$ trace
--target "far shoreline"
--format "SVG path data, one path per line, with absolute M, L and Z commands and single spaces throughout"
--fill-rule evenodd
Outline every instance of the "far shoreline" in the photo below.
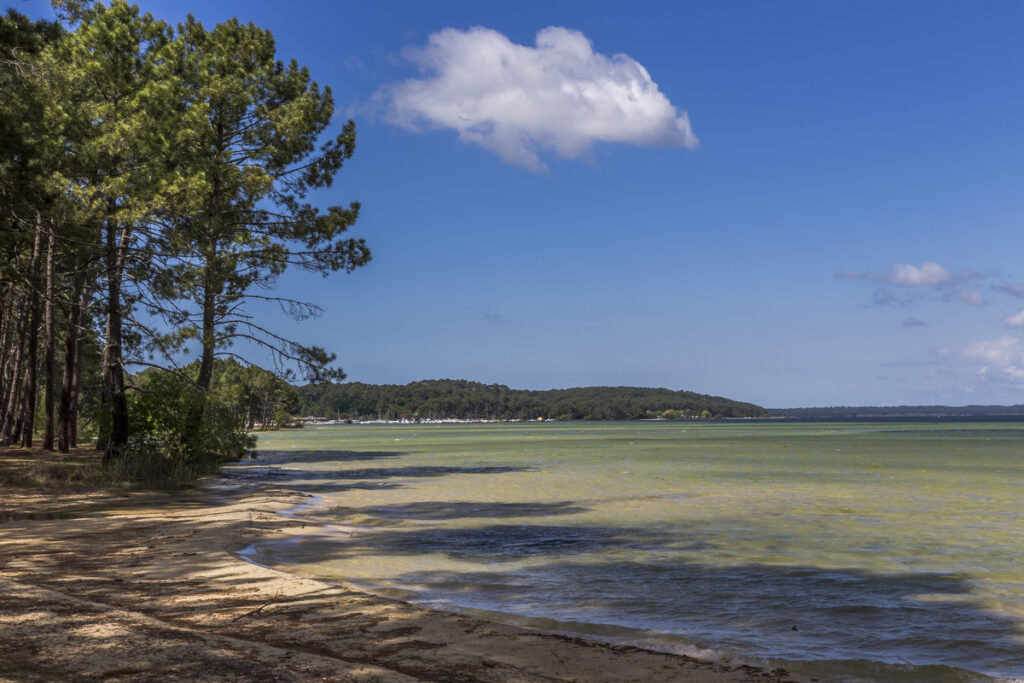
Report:
M 648 418 L 613 420 L 558 420 L 550 418 L 542 420 L 461 419 L 457 418 L 412 420 L 407 419 L 385 420 L 337 420 L 301 418 L 300 426 L 291 426 L 269 431 L 286 431 L 308 427 L 340 426 L 409 425 L 456 425 L 471 424 L 522 425 L 556 424 L 647 423 L 711 424 L 722 423 L 764 423 L 888 422 L 1024 422 L 1024 413 L 1008 413 L 1004 414 L 956 414 L 946 415 L 936 414 L 892 415 L 888 414 L 845 416 L 799 416 L 773 415 L 754 417 L 673 418 Z M 257 435 L 266 431 L 255 430 L 250 432 Z

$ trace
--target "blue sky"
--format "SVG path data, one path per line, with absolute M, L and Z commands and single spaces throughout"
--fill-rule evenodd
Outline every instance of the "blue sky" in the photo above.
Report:
M 322 203 L 363 202 L 356 234 L 369 240 L 375 260 L 360 272 L 327 278 L 289 273 L 280 291 L 326 306 L 324 317 L 298 326 L 267 310 L 278 329 L 336 351 L 351 379 L 382 384 L 452 376 L 530 388 L 620 384 L 690 389 L 778 407 L 810 405 L 1024 403 L 1024 286 L 1024 169 L 1024 4 L 1017 2 L 801 2 L 604 3 L 600 2 L 208 2 L 139 2 L 154 15 L 177 23 L 189 9 L 208 26 L 235 15 L 273 30 L 280 58 L 297 60 L 334 91 L 339 115 L 357 120 L 358 149 Z M 26 13 L 47 14 L 44 2 L 8 3 Z

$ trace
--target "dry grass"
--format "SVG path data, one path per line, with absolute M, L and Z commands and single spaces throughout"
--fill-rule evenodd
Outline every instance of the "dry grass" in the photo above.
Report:
M 90 448 L 77 448 L 66 454 L 46 451 L 41 448 L 0 447 L 0 487 L 26 489 L 52 489 L 80 491 L 97 489 L 123 488 L 129 485 L 125 482 L 116 480 L 101 464 L 102 453 Z

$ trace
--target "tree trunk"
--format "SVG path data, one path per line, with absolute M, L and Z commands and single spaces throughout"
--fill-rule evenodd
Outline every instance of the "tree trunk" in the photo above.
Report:
M 128 227 L 121 228 L 109 221 L 106 227 L 107 312 L 106 334 L 103 357 L 103 389 L 111 420 L 108 438 L 105 445 L 104 464 L 109 465 L 124 454 L 128 439 L 128 413 L 123 361 L 122 336 L 122 286 L 124 253 L 129 236 Z
M 89 288 L 87 284 L 82 292 L 77 329 L 78 333 L 75 351 L 75 372 L 72 378 L 71 392 L 70 423 L 69 439 L 71 448 L 77 446 L 78 442 L 77 432 L 79 415 L 79 397 L 80 393 L 82 360 L 86 341 L 84 330 L 89 300 Z
M 77 396 L 80 371 L 80 361 L 79 342 L 82 336 L 81 330 L 85 292 L 85 276 L 83 260 L 80 256 L 76 257 L 75 272 L 72 279 L 72 295 L 67 317 L 64 370 L 59 408 L 59 416 L 58 447 L 61 452 L 68 453 L 76 444 L 74 423 L 77 417 Z
M 200 393 L 199 400 L 195 401 L 189 417 L 189 427 L 185 436 L 194 455 L 202 455 L 197 452 L 199 447 L 195 439 L 201 432 L 213 375 L 216 340 L 216 303 L 219 292 L 217 285 L 216 267 L 217 247 L 215 238 L 211 238 L 205 249 L 206 260 L 204 272 L 201 342 L 201 360 L 196 385 Z
M 0 444 L 9 445 L 17 441 L 17 436 L 15 432 L 15 409 L 18 404 L 19 390 L 24 349 L 24 336 L 27 323 L 27 317 L 23 311 L 12 341 L 15 346 L 12 356 L 10 380 L 5 397 L 3 408 L 3 417 L 2 421 L 3 427 Z
M 6 281 L 0 294 L 0 406 L 2 406 L 6 393 L 6 381 L 10 370 L 9 363 L 13 352 L 14 340 L 11 335 L 12 329 L 12 320 L 14 316 L 13 295 L 13 283 Z M 0 407 L 0 432 L 3 428 L 3 411 Z
M 44 364 L 45 379 L 44 422 L 44 432 L 42 448 L 48 451 L 54 451 L 54 409 L 55 363 L 54 284 L 55 275 L 54 269 L 55 232 L 52 221 L 49 224 L 47 244 L 46 277 L 45 312 L 46 353 Z
M 21 431 L 20 437 L 22 447 L 31 449 L 34 429 L 35 410 L 38 392 L 38 346 L 41 311 L 40 280 L 38 272 L 42 232 L 42 216 L 36 211 L 36 232 L 30 269 L 30 290 L 29 294 L 30 310 L 30 320 L 27 332 L 27 344 L 28 354 L 26 365 L 22 403 L 22 411 L 16 429 Z
M 0 440 L 4 434 L 6 422 L 6 408 L 8 393 L 11 386 L 11 376 L 13 372 L 12 363 L 14 356 L 14 350 L 17 344 L 17 331 L 14 302 L 15 302 L 13 283 L 8 282 L 4 285 L 2 298 L 0 298 L 0 315 L 3 319 L 0 323 Z
M 215 349 L 215 287 L 212 276 L 207 275 L 204 287 L 201 363 L 197 380 L 197 385 L 205 394 L 211 386 L 213 372 Z

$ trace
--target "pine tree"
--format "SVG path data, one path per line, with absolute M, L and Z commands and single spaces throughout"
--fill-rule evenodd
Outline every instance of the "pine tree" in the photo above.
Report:
M 359 205 L 333 206 L 322 212 L 304 201 L 310 190 L 328 186 L 355 149 L 355 124 L 349 120 L 337 135 L 317 147 L 333 116 L 333 99 L 329 88 L 321 89 L 303 67 L 277 61 L 271 32 L 232 19 L 208 31 L 191 17 L 179 29 L 176 83 L 180 83 L 185 110 L 178 124 L 177 191 L 161 215 L 166 225 L 164 250 L 171 258 L 154 278 L 154 291 L 160 301 L 178 300 L 178 306 L 155 306 L 177 330 L 168 340 L 169 347 L 197 338 L 201 351 L 197 386 L 204 394 L 211 386 L 215 356 L 239 337 L 269 348 L 283 364 L 296 363 L 311 377 L 343 377 L 342 372 L 327 367 L 335 358 L 320 348 L 302 346 L 260 325 L 244 308 L 252 298 L 279 302 L 298 319 L 316 314 L 314 305 L 253 292 L 257 285 L 264 291 L 291 265 L 325 274 L 341 270 L 350 271 L 368 262 L 370 255 L 364 240 L 343 236 L 358 217 Z M 196 420 L 201 419 L 202 401 L 196 407 Z

